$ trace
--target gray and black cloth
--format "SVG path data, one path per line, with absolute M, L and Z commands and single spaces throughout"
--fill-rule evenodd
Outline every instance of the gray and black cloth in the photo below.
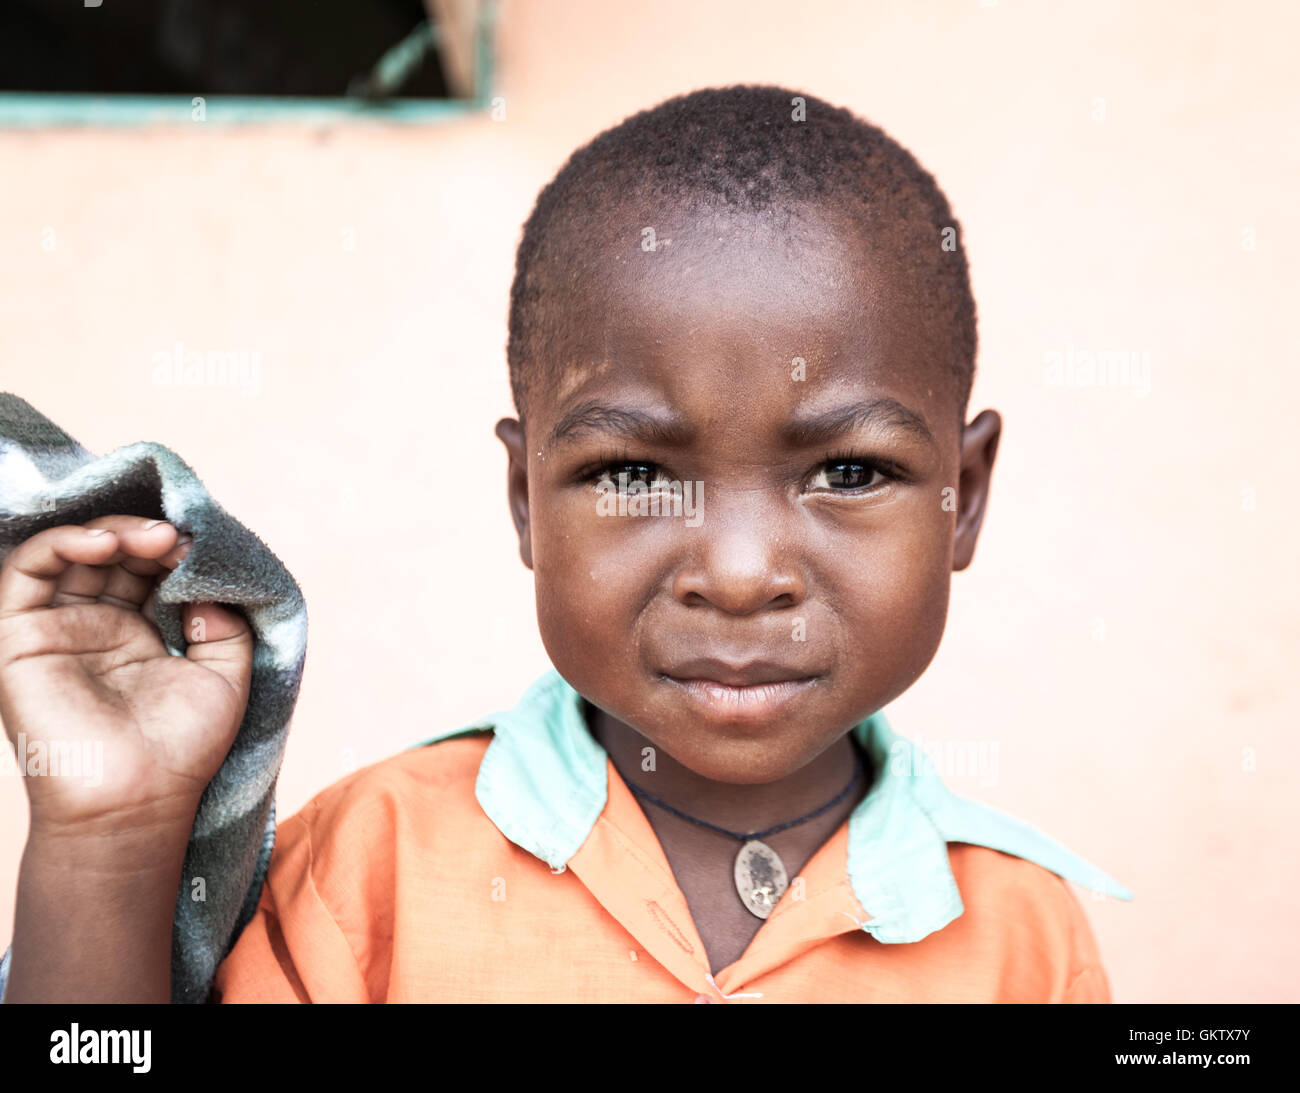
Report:
M 211 601 L 240 608 L 256 639 L 248 708 L 231 749 L 201 797 L 187 849 L 174 920 L 171 969 L 173 1003 L 206 1002 L 216 970 L 257 908 L 275 839 L 274 790 L 306 660 L 307 614 L 299 586 L 275 553 L 214 500 L 188 465 L 169 449 L 152 441 L 130 444 L 98 459 L 20 397 L 0 392 L 0 561 L 16 545 L 48 527 L 84 523 L 101 515 L 124 514 L 166 520 L 194 538 L 188 556 L 156 589 L 153 611 L 163 640 L 171 655 L 185 655 L 182 604 Z M 0 962 L 0 1000 L 8 979 L 9 951 Z

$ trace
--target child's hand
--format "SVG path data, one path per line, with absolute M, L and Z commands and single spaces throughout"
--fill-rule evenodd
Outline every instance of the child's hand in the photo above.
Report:
M 215 604 L 185 605 L 182 614 L 188 648 L 184 657 L 170 656 L 152 619 L 152 591 L 189 552 L 172 524 L 116 514 L 40 532 L 13 549 L 0 568 L 0 717 L 23 770 L 31 809 L 31 835 L 126 837 L 162 830 L 189 831 L 202 792 L 228 752 L 246 711 L 254 638 L 243 615 Z M 79 753 L 80 769 L 71 775 L 52 768 L 58 756 Z M 43 777 L 38 763 L 42 744 L 46 760 Z

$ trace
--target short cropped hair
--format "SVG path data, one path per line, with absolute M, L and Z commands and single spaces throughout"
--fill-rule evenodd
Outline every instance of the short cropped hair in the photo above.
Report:
M 970 393 L 976 352 L 976 313 L 960 228 L 941 189 L 913 155 L 876 126 L 804 92 L 770 85 L 735 85 L 684 94 L 633 115 L 576 150 L 540 194 L 523 229 L 511 293 L 507 353 L 513 398 L 522 419 L 532 392 L 557 374 L 556 345 L 564 334 L 574 255 L 582 253 L 594 227 L 633 196 L 756 212 L 815 204 L 850 213 L 887 277 L 906 273 L 939 337 L 963 417 Z

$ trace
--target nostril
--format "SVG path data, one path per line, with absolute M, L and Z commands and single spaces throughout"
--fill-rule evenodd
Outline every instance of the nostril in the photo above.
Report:
M 805 587 L 800 578 L 769 573 L 753 574 L 719 573 L 699 569 L 679 574 L 672 586 L 677 600 L 687 607 L 712 606 L 730 614 L 747 615 L 757 612 L 793 608 L 803 602 L 806 595 Z

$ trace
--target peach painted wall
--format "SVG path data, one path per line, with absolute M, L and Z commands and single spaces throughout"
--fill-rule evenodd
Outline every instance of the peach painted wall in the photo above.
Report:
M 1295 334 L 1298 158 L 1294 11 L 1280 3 L 1067 2 L 777 3 L 770 0 L 511 3 L 504 4 L 499 65 L 507 116 L 421 126 L 183 127 L 0 132 L 0 387 L 19 393 L 97 452 L 146 438 L 170 445 L 192 464 L 215 496 L 275 549 L 302 582 L 312 616 L 308 669 L 279 784 L 282 816 L 350 769 L 512 702 L 547 664 L 535 628 L 530 574 L 519 563 L 504 498 L 504 458 L 491 426 L 510 407 L 504 359 L 506 304 L 516 237 L 537 190 L 578 143 L 630 113 L 680 91 L 738 81 L 782 81 L 852 108 L 899 138 L 937 175 L 965 228 L 981 322 L 981 371 L 971 408 L 997 406 L 1007 421 L 990 510 L 974 568 L 957 576 L 946 642 L 927 675 L 888 711 L 897 729 L 924 740 L 997 744 L 996 776 L 950 777 L 952 787 L 1030 820 L 1134 889 L 1136 903 L 1085 898 L 1119 1001 L 1297 1001 L 1296 769 L 1298 605 L 1295 490 L 1300 385 Z M 257 389 L 164 387 L 151 382 L 153 355 L 180 342 L 190 349 L 257 352 Z M 0 934 L 7 938 L 27 813 L 19 779 L 0 778 Z M 1084 352 L 1131 353 L 1139 368 L 1110 385 L 1056 382 L 1050 363 Z

